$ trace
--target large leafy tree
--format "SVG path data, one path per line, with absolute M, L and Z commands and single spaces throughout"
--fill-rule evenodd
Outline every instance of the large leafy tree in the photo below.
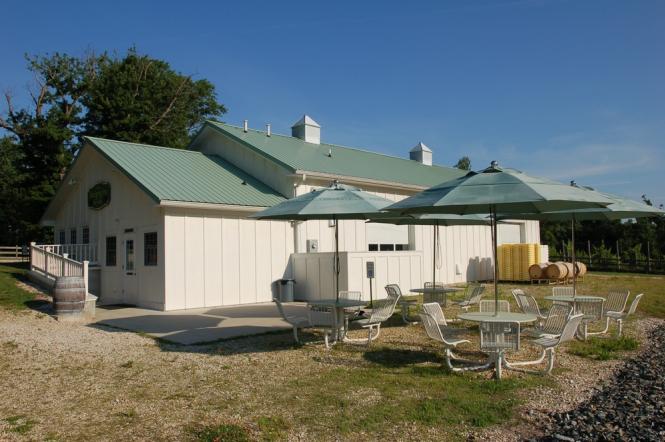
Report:
M 140 54 L 132 47 L 123 57 L 89 53 L 78 57 L 57 53 L 49 55 L 27 57 L 27 66 L 35 78 L 35 83 L 29 90 L 31 105 L 17 109 L 11 93 L 5 93 L 5 112 L 0 115 L 1 156 L 0 163 L 0 220 L 1 224 L 0 241 L 5 243 L 14 241 L 45 240 L 47 232 L 39 227 L 38 222 L 65 171 L 85 135 L 177 147 L 186 147 L 190 135 L 208 118 L 222 115 L 226 111 L 223 105 L 217 102 L 214 85 L 205 80 L 194 80 L 189 76 L 174 71 L 167 62 Z M 4 233 L 11 224 L 12 234 Z
M 459 169 L 468 171 L 471 170 L 471 161 L 469 157 L 467 156 L 462 156 L 457 162 L 454 166 L 454 167 Z
M 199 127 L 208 117 L 221 115 L 226 111 L 223 105 L 216 101 L 214 86 L 205 79 L 195 80 L 188 76 L 175 72 L 166 62 L 138 54 L 135 49 L 130 49 L 125 57 L 120 59 L 106 56 L 100 57 L 96 76 L 89 81 L 89 88 L 82 101 L 87 111 L 84 120 L 84 134 L 128 141 L 176 147 L 184 147 L 188 144 L 192 131 Z

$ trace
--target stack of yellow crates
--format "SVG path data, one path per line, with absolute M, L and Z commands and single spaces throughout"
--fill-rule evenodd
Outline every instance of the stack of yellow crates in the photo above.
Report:
M 506 281 L 527 281 L 530 279 L 528 270 L 531 265 L 536 264 L 540 262 L 540 244 L 503 244 L 498 247 L 497 251 L 499 274 L 499 279 Z

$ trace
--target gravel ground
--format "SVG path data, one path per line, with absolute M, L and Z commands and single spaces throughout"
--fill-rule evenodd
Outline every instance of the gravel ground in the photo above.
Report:
M 639 356 L 628 361 L 588 399 L 573 410 L 550 414 L 544 428 L 546 436 L 540 439 L 544 441 L 567 440 L 651 441 L 665 441 L 665 363 L 665 323 L 651 329 L 649 333 L 649 343 Z
M 363 359 L 364 347 L 328 352 L 319 345 L 293 347 L 288 333 L 247 338 L 206 346 L 180 346 L 161 343 L 135 333 L 57 321 L 46 315 L 32 311 L 13 313 L 0 310 L 0 440 L 185 440 L 191 436 L 187 429 L 202 424 L 237 423 L 259 436 L 256 422 L 261 418 L 282 415 L 297 422 L 291 411 L 279 409 L 285 385 L 296 377 L 305 379 L 325 376 L 334 367 L 365 367 L 369 362 Z M 524 391 L 524 405 L 519 413 L 523 418 L 502 427 L 494 427 L 470 436 L 485 440 L 513 440 L 534 437 L 534 428 L 540 428 L 552 411 L 568 411 L 595 394 L 594 385 L 611 377 L 621 361 L 593 362 L 561 352 L 551 385 Z M 420 328 L 399 326 L 383 329 L 381 343 L 416 351 L 431 344 Z M 442 440 L 437 428 L 423 428 L 405 433 L 402 427 L 385 429 L 384 440 Z M 335 433 L 312 433 L 305 427 L 293 425 L 288 431 L 288 440 L 340 440 Z M 645 320 L 631 323 L 632 332 L 651 329 L 657 322 Z M 360 428 L 354 435 L 369 440 L 379 439 L 376 434 L 364 434 Z M 297 401 L 301 394 L 307 403 L 307 391 L 291 391 Z M 367 391 L 360 395 L 368 401 L 373 400 L 374 391 Z M 472 430 L 465 428 L 457 434 L 464 439 Z M 26 431 L 16 431 L 21 424 Z M 310 414 L 312 410 L 298 410 Z
M 519 411 L 519 418 L 504 425 L 490 428 L 472 434 L 469 439 L 478 440 L 490 440 L 500 442 L 507 442 L 538 439 L 554 433 L 554 416 L 563 416 L 579 408 L 583 409 L 596 398 L 602 389 L 613 388 L 616 378 L 626 365 L 624 360 L 595 361 L 574 356 L 560 350 L 557 354 L 552 386 L 543 386 L 527 391 L 523 398 L 524 402 Z M 649 318 L 634 321 L 629 330 L 624 327 L 624 332 L 640 336 L 648 336 L 647 341 L 643 342 L 640 350 L 626 354 L 639 361 L 648 350 L 654 348 L 652 331 L 665 327 L 663 320 Z

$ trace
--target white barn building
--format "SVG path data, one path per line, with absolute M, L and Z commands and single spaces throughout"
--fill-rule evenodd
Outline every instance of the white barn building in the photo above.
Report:
M 432 150 L 420 143 L 409 152 L 410 160 L 321 142 L 321 127 L 307 115 L 292 127 L 292 137 L 241 127 L 208 121 L 185 150 L 92 138 L 88 138 L 43 217 L 42 223 L 53 226 L 56 245 L 33 245 L 31 275 L 47 283 L 64 274 L 84 274 L 89 290 L 104 304 L 126 304 L 162 310 L 171 310 L 264 302 L 272 300 L 279 278 L 295 278 L 296 299 L 311 299 L 333 295 L 332 251 L 334 230 L 327 221 L 288 222 L 247 220 L 248 215 L 317 187 L 327 186 L 335 179 L 396 201 L 464 173 L 456 169 L 432 165 Z M 341 272 L 340 289 L 359 290 L 369 297 L 369 282 L 365 274 L 365 263 L 372 260 L 376 266 L 375 293 L 388 283 L 398 283 L 406 291 L 430 279 L 433 255 L 432 226 L 395 226 L 354 221 L 340 221 Z M 491 247 L 489 227 L 479 226 L 441 227 L 440 281 L 448 283 L 491 279 Z M 518 221 L 500 226 L 499 242 L 539 242 L 538 222 Z

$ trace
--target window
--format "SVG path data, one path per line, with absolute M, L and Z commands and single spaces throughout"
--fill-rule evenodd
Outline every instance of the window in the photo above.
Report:
M 77 230 L 76 228 L 72 228 L 70 231 L 70 244 L 77 244 Z
M 378 251 L 378 244 L 369 244 L 368 247 L 368 251 Z
M 82 243 L 85 244 L 89 244 L 89 227 L 83 227 L 82 232 Z
M 65 230 L 60 230 L 58 233 L 58 243 L 60 244 L 64 244 L 66 241 L 66 234 Z
M 155 232 L 144 233 L 144 266 L 157 266 L 157 233 Z
M 395 244 L 395 250 L 398 251 L 404 251 L 409 250 L 409 245 L 407 244 Z
M 116 266 L 117 252 L 117 241 L 115 235 L 110 237 L 106 237 L 106 266 Z
M 380 244 L 380 251 L 394 251 L 394 244 Z

